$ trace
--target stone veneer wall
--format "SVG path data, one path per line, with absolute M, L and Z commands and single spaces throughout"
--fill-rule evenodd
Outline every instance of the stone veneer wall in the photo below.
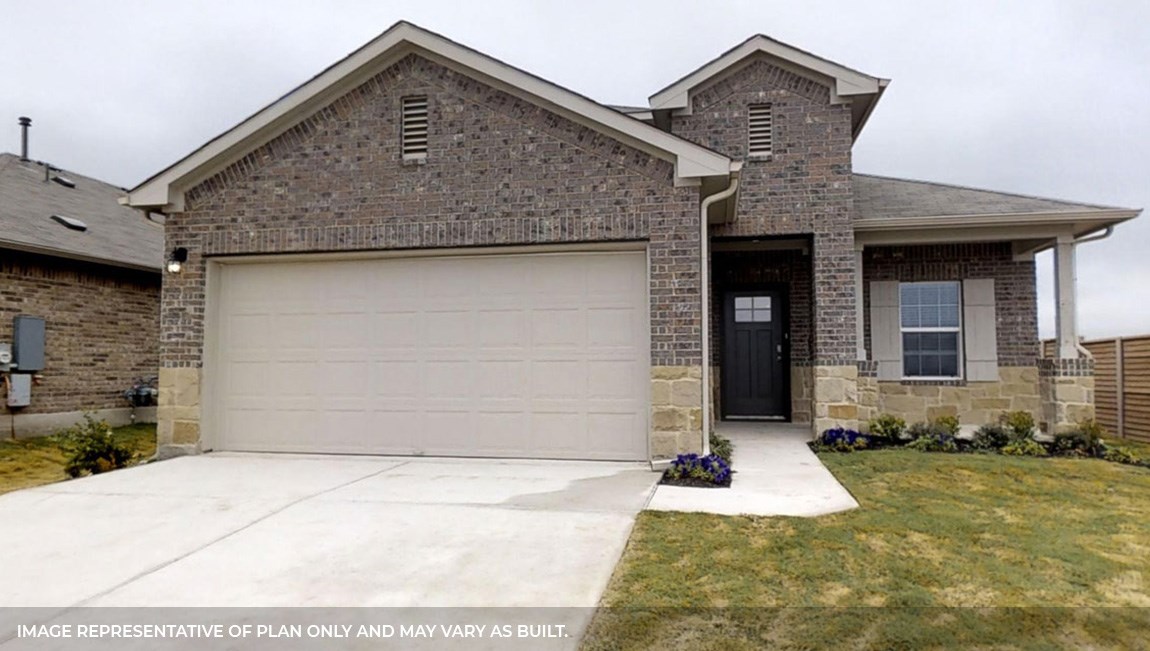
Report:
M 1038 418 L 1041 406 L 1039 391 L 1039 375 L 1037 367 L 999 367 L 1000 379 L 996 382 L 908 382 L 876 381 L 878 395 L 876 407 L 871 417 L 877 413 L 886 413 L 898 416 L 910 423 L 930 420 L 944 416 L 955 416 L 962 425 L 979 426 L 996 421 L 1000 414 L 1007 411 L 1023 410 L 1033 413 Z
M 1044 358 L 1039 360 L 1038 372 L 1041 398 L 1040 426 L 1046 434 L 1053 435 L 1075 429 L 1079 421 L 1095 419 L 1094 393 L 1095 385 L 1093 360 L 1088 358 L 1076 359 L 1056 359 Z
M 792 364 L 790 371 L 791 381 L 790 385 L 792 409 L 791 414 L 791 422 L 798 423 L 813 424 L 814 405 L 813 400 L 814 374 L 814 367 L 808 364 L 800 365 Z
M 656 459 L 665 459 L 684 452 L 701 452 L 702 411 L 701 404 L 701 366 L 654 366 L 651 370 L 651 458 Z
M 413 53 L 186 193 L 186 211 L 168 216 L 165 248 L 188 247 L 189 258 L 182 273 L 166 277 L 161 312 L 162 417 L 160 443 L 194 449 L 199 441 L 199 376 L 203 355 L 206 263 L 212 256 L 639 241 L 648 243 L 652 381 L 697 381 L 697 377 L 653 378 L 658 374 L 698 373 L 702 360 L 700 342 L 698 188 L 674 187 L 673 165 Z M 666 454 L 697 448 L 701 424 L 689 410 L 701 407 L 701 391 L 695 390 L 692 405 L 681 387 L 667 402 L 652 402 L 651 448 Z M 413 95 L 427 96 L 429 112 L 428 156 L 422 161 L 404 161 L 400 147 L 401 99 Z
M 880 409 L 879 384 L 877 379 L 878 369 L 878 363 L 872 360 L 858 361 L 858 416 L 860 428 L 864 426 L 871 419 L 881 413 Z

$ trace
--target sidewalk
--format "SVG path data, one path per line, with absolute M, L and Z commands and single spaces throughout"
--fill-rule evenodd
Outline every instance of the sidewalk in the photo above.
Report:
M 856 508 L 858 504 L 807 446 L 810 436 L 809 426 L 784 423 L 742 422 L 722 422 L 717 424 L 717 432 L 732 441 L 734 449 L 732 467 L 735 472 L 731 487 L 710 489 L 659 485 L 648 506 L 647 510 L 701 512 L 725 515 L 749 515 L 818 516 Z

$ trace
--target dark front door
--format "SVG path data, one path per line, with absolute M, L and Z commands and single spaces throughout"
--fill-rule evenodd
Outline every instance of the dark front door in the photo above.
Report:
M 723 394 L 722 401 L 724 416 L 731 417 L 789 418 L 789 394 L 786 364 L 787 357 L 786 318 L 781 291 L 767 291 L 740 291 L 727 293 L 724 302 L 724 344 L 721 387 Z

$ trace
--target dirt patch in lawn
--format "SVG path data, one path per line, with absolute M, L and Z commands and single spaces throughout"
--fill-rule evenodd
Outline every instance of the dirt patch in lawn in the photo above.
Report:
M 23 439 L 10 439 L 0 440 L 0 494 L 40 485 L 62 481 L 68 478 L 63 469 L 69 455 L 59 436 L 46 436 Z M 137 460 L 145 459 L 153 455 L 156 449 L 155 426 L 151 424 L 138 424 L 113 429 L 113 434 L 117 439 L 127 444 L 134 452 Z
M 1150 572 L 1150 470 L 1095 460 L 1014 458 L 984 455 L 929 454 L 908 450 L 884 450 L 850 454 L 824 454 L 819 456 L 860 502 L 861 509 L 812 519 L 736 517 L 644 511 L 583 643 L 585 649 L 650 649 L 993 648 L 998 649 L 1139 648 L 1150 625 Z

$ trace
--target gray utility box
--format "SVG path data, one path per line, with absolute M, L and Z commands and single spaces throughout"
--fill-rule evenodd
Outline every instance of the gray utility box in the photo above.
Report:
M 31 395 L 32 377 L 30 374 L 18 373 L 13 373 L 8 376 L 9 380 L 9 387 L 7 399 L 7 406 L 11 408 L 29 406 L 31 402 Z
M 18 372 L 36 372 L 44 370 L 45 346 L 45 320 L 39 317 L 22 315 L 14 317 L 13 338 L 13 364 Z

